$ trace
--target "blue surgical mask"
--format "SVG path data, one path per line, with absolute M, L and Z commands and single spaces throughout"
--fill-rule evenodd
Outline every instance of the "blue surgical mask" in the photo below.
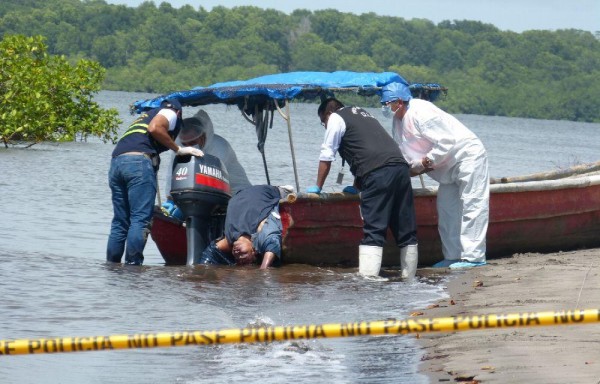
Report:
M 384 105 L 382 107 L 382 113 L 385 118 L 393 118 L 393 117 L 400 107 L 399 106 L 396 110 L 392 110 L 391 107 L 391 102 L 390 104 Z
M 393 116 L 390 105 L 383 105 L 381 109 L 382 111 L 383 116 L 386 118 L 392 118 Z

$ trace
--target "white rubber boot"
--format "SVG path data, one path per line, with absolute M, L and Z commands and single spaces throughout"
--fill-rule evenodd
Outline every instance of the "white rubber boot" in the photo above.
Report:
M 418 263 L 418 245 L 409 245 L 400 249 L 401 278 L 411 280 L 415 277 Z
M 364 245 L 359 245 L 359 274 L 366 276 L 378 276 L 380 271 L 382 261 L 383 247 Z

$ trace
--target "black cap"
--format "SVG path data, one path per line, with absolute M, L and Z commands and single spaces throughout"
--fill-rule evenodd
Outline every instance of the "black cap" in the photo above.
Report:
M 166 99 L 161 102 L 160 107 L 163 108 L 169 108 L 173 109 L 177 111 L 181 111 L 182 110 L 182 106 L 180 102 L 176 99 L 172 98 L 168 99 Z

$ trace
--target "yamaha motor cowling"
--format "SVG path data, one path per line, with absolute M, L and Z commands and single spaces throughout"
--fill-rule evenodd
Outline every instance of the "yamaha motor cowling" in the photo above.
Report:
M 176 156 L 173 166 L 170 193 L 175 203 L 182 212 L 186 220 L 187 252 L 187 265 L 191 265 L 196 262 L 205 248 L 209 244 L 211 232 L 222 230 L 222 228 L 210 228 L 217 223 L 222 226 L 223 220 L 214 217 L 219 216 L 224 217 L 224 212 L 231 195 L 228 174 L 220 158 L 206 154 L 202 157 L 189 156 Z

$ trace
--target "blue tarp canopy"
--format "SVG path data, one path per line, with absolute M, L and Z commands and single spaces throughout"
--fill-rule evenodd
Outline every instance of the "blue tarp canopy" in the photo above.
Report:
M 400 82 L 408 85 L 407 81 L 397 74 L 392 72 L 385 72 L 379 73 L 365 72 L 336 71 L 338 72 L 295 72 L 267 75 L 248 80 L 217 83 L 207 87 L 198 87 L 183 91 L 174 92 L 152 99 L 136 101 L 131 108 L 136 112 L 158 107 L 163 100 L 170 98 L 176 98 L 185 106 L 195 106 L 219 103 L 238 106 L 241 110 L 247 110 L 251 115 L 255 105 L 263 106 L 274 100 L 280 101 L 296 99 L 308 100 L 320 97 L 333 96 L 335 92 L 344 91 L 352 91 L 360 95 L 369 96 L 377 94 L 384 85 L 395 82 Z M 446 89 L 437 84 L 411 84 L 410 88 L 416 96 L 422 96 L 423 90 L 432 95 L 428 98 L 432 100 Z
M 433 101 L 447 89 L 437 84 L 410 84 L 398 74 L 391 72 L 382 73 L 338 71 L 336 72 L 295 72 L 267 75 L 248 80 L 217 83 L 207 87 L 197 87 L 189 90 L 173 92 L 151 99 L 137 101 L 131 107 L 132 113 L 140 113 L 146 110 L 159 107 L 162 100 L 175 98 L 184 106 L 197 106 L 213 104 L 237 105 L 249 122 L 255 126 L 258 139 L 257 146 L 262 155 L 268 185 L 270 183 L 264 149 L 268 129 L 272 124 L 275 109 L 284 105 L 286 100 L 308 100 L 333 96 L 338 92 L 353 92 L 359 95 L 370 96 L 379 94 L 382 87 L 390 83 L 399 82 L 408 85 L 414 97 Z M 293 147 L 292 154 L 297 191 L 300 190 Z

